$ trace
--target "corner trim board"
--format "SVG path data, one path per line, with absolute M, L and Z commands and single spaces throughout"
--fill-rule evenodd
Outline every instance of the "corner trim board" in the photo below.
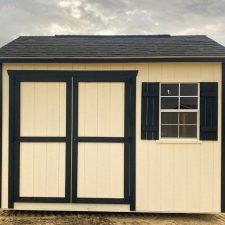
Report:
M 222 66 L 222 128 L 221 133 L 222 137 L 221 144 L 221 212 L 225 212 L 225 63 L 223 63 Z
M 0 65 L 0 209 L 2 206 L 2 110 L 3 98 L 2 100 L 3 94 L 2 95 L 3 88 L 3 71 L 1 62 Z

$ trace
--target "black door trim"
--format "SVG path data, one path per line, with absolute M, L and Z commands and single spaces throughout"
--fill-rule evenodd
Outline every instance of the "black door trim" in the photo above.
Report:
M 9 85 L 10 95 L 9 111 L 10 113 L 9 118 L 9 179 L 8 194 L 9 192 L 8 201 L 8 207 L 13 209 L 14 202 L 46 202 L 50 203 L 61 202 L 70 202 L 71 162 L 71 95 L 71 88 L 72 80 L 71 76 L 67 76 L 67 72 L 60 72 L 60 74 L 53 75 L 53 73 L 49 71 L 8 71 L 10 84 Z M 66 164 L 65 197 L 19 197 L 19 186 L 20 148 L 20 142 L 62 142 L 66 143 Z M 67 87 L 66 92 L 67 103 L 66 110 L 66 137 L 21 137 L 20 134 L 20 83 L 23 82 L 65 82 Z
M 72 172 L 73 170 L 72 179 L 72 201 L 76 203 L 86 203 L 109 204 L 130 204 L 131 210 L 135 210 L 135 153 L 135 110 L 136 94 L 135 90 L 136 86 L 136 79 L 137 71 L 76 71 L 76 73 L 73 77 L 73 145 L 73 151 L 72 158 L 73 156 Z M 99 142 L 124 143 L 124 198 L 82 198 L 77 196 L 77 177 L 78 167 L 77 169 L 78 161 L 78 142 Z M 78 82 L 125 82 L 125 105 L 124 116 L 125 120 L 124 122 L 125 126 L 124 137 L 78 137 Z

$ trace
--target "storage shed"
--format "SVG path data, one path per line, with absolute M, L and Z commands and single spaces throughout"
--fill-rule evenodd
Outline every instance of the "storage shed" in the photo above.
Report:
M 165 212 L 210 213 L 225 211 L 225 55 L 225 47 L 205 36 L 136 35 L 103 36 L 58 35 L 54 36 L 21 36 L 0 49 L 1 105 L 0 115 L 1 157 L 1 208 L 23 210 L 99 211 L 128 212 Z

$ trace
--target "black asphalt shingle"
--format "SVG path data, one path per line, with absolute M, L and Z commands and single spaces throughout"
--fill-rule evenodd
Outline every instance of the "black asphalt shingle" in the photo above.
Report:
M 177 36 L 163 35 L 119 35 L 115 36 L 99 35 L 58 35 L 54 36 L 21 36 L 0 49 L 0 59 L 8 58 L 12 57 L 17 58 L 23 58 L 27 57 L 32 58 L 76 58 L 89 57 L 93 58 L 98 57 L 108 58 L 113 57 L 120 57 L 124 58 L 129 57 L 149 57 L 153 58 L 162 57 L 166 58 L 169 57 L 225 57 L 225 47 L 219 44 L 206 36 L 202 35 Z

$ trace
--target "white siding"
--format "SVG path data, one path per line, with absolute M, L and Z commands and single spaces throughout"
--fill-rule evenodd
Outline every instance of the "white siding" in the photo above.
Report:
M 41 137 L 50 136 L 66 136 L 66 83 L 60 82 L 21 82 L 21 117 L 20 115 L 21 122 L 21 128 L 20 135 L 23 136 L 43 136 Z
M 21 143 L 20 150 L 20 191 L 19 196 L 22 197 L 65 197 L 65 143 Z
M 152 63 L 141 66 L 137 65 L 139 72 L 137 78 L 137 140 L 137 199 L 137 210 L 141 211 L 178 212 L 220 212 L 220 170 L 221 162 L 220 163 L 221 152 L 221 64 L 217 63 Z M 218 141 L 188 142 L 178 142 L 141 140 L 141 125 L 141 82 L 212 82 L 214 81 L 219 83 L 219 105 L 218 116 L 219 120 L 218 127 Z
M 141 133 L 141 82 L 210 82 L 214 81 L 219 82 L 219 93 L 221 93 L 221 63 L 140 63 L 130 64 L 125 64 L 3 64 L 3 135 L 3 165 L 2 204 L 3 208 L 7 208 L 8 186 L 8 177 L 7 173 L 8 169 L 8 80 L 7 69 L 36 69 L 92 70 L 138 70 L 137 82 L 136 135 L 136 151 L 137 161 L 136 176 L 137 180 L 136 184 L 137 196 L 136 194 L 137 211 L 178 212 L 220 212 L 220 192 L 221 146 L 221 94 L 219 94 L 219 104 L 218 116 L 219 120 L 218 135 L 218 141 L 208 141 L 188 143 L 189 142 L 181 143 L 177 142 L 173 143 L 156 141 L 142 141 L 140 137 Z M 17 209 L 54 209 L 59 210 L 61 208 L 65 210 L 95 210 L 124 211 L 129 210 L 128 206 L 120 205 L 99 205 L 95 204 L 91 205 L 83 204 L 34 204 L 18 203 L 15 205 Z M 107 194 L 102 190 L 102 195 Z
M 124 198 L 124 184 L 124 145 L 120 143 L 79 143 L 78 146 L 78 197 L 104 198 Z
M 124 83 L 117 83 L 97 82 L 99 83 L 92 82 L 90 83 L 80 82 L 78 86 L 78 124 L 78 136 L 109 137 L 124 137 Z

